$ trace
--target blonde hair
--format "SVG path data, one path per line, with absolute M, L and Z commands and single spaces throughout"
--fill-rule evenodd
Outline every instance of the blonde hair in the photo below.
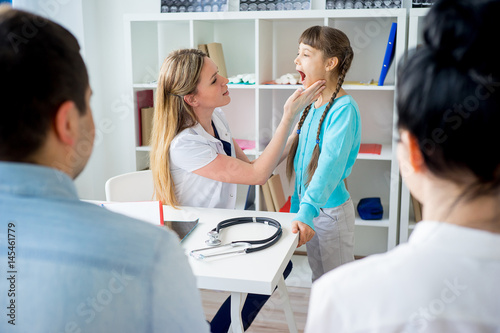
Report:
M 10 10 L 12 10 L 12 8 L 10 4 L 6 3 L 2 3 L 1 5 L 0 3 L 0 14 L 2 14 L 6 13 Z
M 189 94 L 196 93 L 196 88 L 199 81 L 206 54 L 196 49 L 182 49 L 171 52 L 165 60 L 160 70 L 156 95 L 151 143 L 150 162 L 153 178 L 156 199 L 167 205 L 176 207 L 179 203 L 175 195 L 175 187 L 170 170 L 169 148 L 176 135 L 185 129 L 193 126 L 197 123 L 198 119 L 191 106 L 184 101 L 184 96 Z
M 335 69 L 332 74 L 338 76 L 336 88 L 332 96 L 321 117 L 317 131 L 316 142 L 311 159 L 307 169 L 307 179 L 305 185 L 308 186 L 312 178 L 317 167 L 320 153 L 319 143 L 322 124 L 344 82 L 345 76 L 351 65 L 353 57 L 353 52 L 348 37 L 340 30 L 326 26 L 314 26 L 304 31 L 299 39 L 299 44 L 302 43 L 322 51 L 325 59 L 337 57 L 339 65 Z M 294 173 L 294 160 L 298 146 L 300 131 L 303 124 L 313 104 L 310 104 L 303 112 L 298 124 L 298 128 L 297 133 L 291 146 L 287 161 L 286 172 L 289 181 Z

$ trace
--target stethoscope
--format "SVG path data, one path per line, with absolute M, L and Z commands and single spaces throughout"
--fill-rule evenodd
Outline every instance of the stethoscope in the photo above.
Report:
M 275 244 L 280 238 L 282 234 L 281 224 L 277 221 L 273 219 L 265 217 L 238 217 L 220 221 L 215 228 L 208 232 L 209 239 L 205 242 L 209 247 L 202 248 L 190 251 L 190 255 L 197 259 L 202 259 L 229 254 L 246 253 L 251 253 L 263 250 Z M 219 238 L 221 229 L 244 223 L 261 223 L 266 225 L 270 225 L 276 228 L 275 234 L 267 238 L 258 240 L 247 240 L 235 241 L 222 245 Z M 236 250 L 230 251 L 204 254 L 200 252 L 211 251 L 215 249 L 227 248 L 225 247 L 240 248 Z M 255 245 L 263 244 L 259 246 L 255 246 Z

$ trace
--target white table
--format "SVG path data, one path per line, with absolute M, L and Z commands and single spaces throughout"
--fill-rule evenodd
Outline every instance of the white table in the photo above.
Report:
M 243 327 L 241 319 L 241 312 L 247 293 L 271 295 L 277 286 L 283 302 L 286 317 L 290 332 L 298 332 L 283 276 L 283 272 L 291 258 L 298 242 L 298 234 L 291 233 L 291 222 L 295 214 L 270 212 L 182 207 L 183 211 L 199 218 L 199 224 L 193 231 L 181 244 L 188 254 L 192 250 L 206 247 L 207 233 L 221 221 L 230 218 L 245 216 L 267 217 L 275 219 L 282 224 L 283 234 L 278 242 L 269 248 L 255 253 L 223 256 L 201 260 L 189 256 L 189 262 L 196 278 L 198 288 L 231 292 L 231 327 L 233 332 L 243 332 Z M 243 225 L 232 226 L 221 231 L 221 239 L 223 244 L 237 240 L 260 239 L 271 236 L 277 228 L 259 223 L 248 223 Z M 168 214 L 165 210 L 164 220 L 169 220 Z

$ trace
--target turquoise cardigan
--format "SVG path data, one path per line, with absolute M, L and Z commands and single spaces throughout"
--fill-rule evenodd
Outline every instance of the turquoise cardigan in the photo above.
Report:
M 313 219 L 318 216 L 321 208 L 335 208 L 348 200 L 350 195 L 345 186 L 343 180 L 350 174 L 359 150 L 361 138 L 361 119 L 358 105 L 349 94 L 336 99 L 321 125 L 320 140 L 320 155 L 317 168 L 308 187 L 304 187 L 307 180 L 307 169 L 316 141 L 317 130 L 321 116 L 328 103 L 317 109 L 312 108 L 306 118 L 301 129 L 297 151 L 294 159 L 295 179 L 295 189 L 291 201 L 291 213 L 297 213 L 295 219 L 307 224 L 314 230 Z

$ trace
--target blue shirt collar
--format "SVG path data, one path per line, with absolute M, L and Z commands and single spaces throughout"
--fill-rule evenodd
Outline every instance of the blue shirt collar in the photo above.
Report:
M 0 162 L 0 194 L 5 194 L 23 196 L 54 198 L 67 199 L 78 199 L 76 188 L 71 178 L 66 174 L 56 169 L 44 166 L 34 164 L 11 162 Z

